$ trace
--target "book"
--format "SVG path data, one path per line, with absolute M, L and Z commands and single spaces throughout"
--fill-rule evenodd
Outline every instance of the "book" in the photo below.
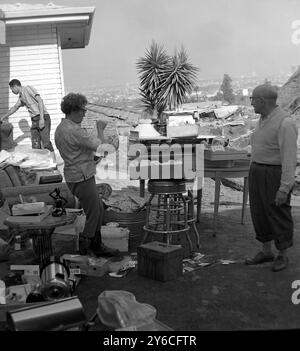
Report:
M 15 216 L 32 215 L 41 214 L 47 211 L 47 208 L 45 203 L 43 202 L 35 202 L 31 203 L 26 203 L 14 204 L 12 207 L 12 215 Z
M 51 205 L 46 205 L 46 207 L 45 212 L 39 214 L 33 215 L 25 215 L 9 216 L 5 219 L 8 221 L 12 223 L 38 223 L 40 222 L 50 214 L 53 208 L 53 206 Z

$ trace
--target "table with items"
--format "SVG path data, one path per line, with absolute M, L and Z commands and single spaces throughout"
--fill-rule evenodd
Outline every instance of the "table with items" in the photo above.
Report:
M 200 222 L 202 195 L 202 190 L 203 178 L 211 178 L 215 180 L 214 208 L 213 221 L 213 235 L 216 236 L 220 193 L 220 185 L 223 178 L 244 178 L 243 188 L 242 213 L 241 223 L 244 224 L 244 219 L 248 196 L 248 176 L 250 165 L 250 158 L 247 150 L 234 150 L 230 148 L 216 147 L 210 146 L 215 136 L 198 136 L 187 138 L 163 138 L 155 140 L 139 140 L 139 142 L 147 147 L 148 154 L 144 158 L 151 160 L 156 158 L 161 162 L 162 155 L 153 154 L 153 145 L 160 146 L 165 142 L 171 146 L 175 144 L 186 145 L 191 145 L 191 151 L 193 155 L 192 162 L 192 166 L 195 171 L 196 160 L 195 160 L 197 144 L 205 143 L 205 148 L 203 156 L 203 166 L 202 173 L 196 172 L 195 177 L 197 192 L 197 221 Z M 145 181 L 151 179 L 151 172 L 149 167 L 148 178 L 139 179 L 140 185 L 140 196 L 144 198 L 145 192 Z M 189 194 L 193 194 L 192 189 L 189 189 Z M 172 159 L 173 155 L 168 155 L 169 159 Z M 185 179 L 190 183 L 191 179 Z
M 32 239 L 33 246 L 33 250 L 35 254 L 41 263 L 45 263 L 51 257 L 53 253 L 52 249 L 51 236 L 56 227 L 63 226 L 68 224 L 72 224 L 76 218 L 76 214 L 72 213 L 67 213 L 57 217 L 51 215 L 51 213 L 44 218 L 38 222 L 29 222 L 24 219 L 23 221 L 19 218 L 16 220 L 12 215 L 3 222 L 9 229 L 12 232 L 20 233 L 25 232 L 28 237 Z M 14 217 L 20 217 L 19 215 Z

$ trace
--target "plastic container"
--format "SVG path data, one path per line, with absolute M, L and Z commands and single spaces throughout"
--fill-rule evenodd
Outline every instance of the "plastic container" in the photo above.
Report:
M 129 233 L 129 229 L 121 227 L 117 227 L 108 225 L 101 227 L 101 236 L 103 244 L 111 248 L 119 250 L 121 252 L 128 252 Z M 110 223 L 114 223 L 116 222 L 112 222 Z
M 129 229 L 129 239 L 128 248 L 129 252 L 136 252 L 136 248 L 140 245 L 142 240 L 144 236 L 144 231 L 143 227 L 146 221 L 146 210 L 138 212 L 118 212 L 111 210 L 107 210 L 109 211 L 105 211 L 104 217 L 103 224 L 106 224 L 110 222 L 115 222 L 119 223 L 120 227 L 127 228 Z

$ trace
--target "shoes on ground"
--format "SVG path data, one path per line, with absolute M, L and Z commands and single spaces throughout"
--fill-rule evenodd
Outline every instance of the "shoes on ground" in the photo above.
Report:
M 275 256 L 273 255 L 275 254 L 271 253 L 265 254 L 266 253 L 262 252 L 263 251 L 259 252 L 253 257 L 252 258 L 248 258 L 245 260 L 245 264 L 248 265 L 254 265 L 261 264 L 266 262 L 270 262 L 274 261 Z
M 80 236 L 79 237 L 79 254 L 82 255 L 86 255 L 88 254 L 88 250 L 90 245 L 91 239 L 86 237 Z
M 280 255 L 278 255 L 274 261 L 272 268 L 272 271 L 277 272 L 282 270 L 286 268 L 287 268 L 288 264 L 288 257 Z

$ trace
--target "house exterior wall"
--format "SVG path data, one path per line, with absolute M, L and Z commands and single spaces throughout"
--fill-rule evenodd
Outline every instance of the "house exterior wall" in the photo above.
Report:
M 51 117 L 51 139 L 53 140 L 55 130 L 63 115 L 60 109 L 60 104 L 64 91 L 64 85 L 62 64 L 60 42 L 56 26 L 49 24 L 41 24 L 37 25 L 29 25 L 7 26 L 6 31 L 6 45 L 0 45 L 0 115 L 2 115 L 17 102 L 18 96 L 14 95 L 10 90 L 8 84 L 11 79 L 19 79 L 23 85 L 31 85 L 35 87 L 43 99 L 47 109 Z M 18 144 L 31 144 L 30 135 L 30 129 L 31 121 L 26 107 L 21 107 L 17 112 L 9 117 L 9 122 L 13 124 L 14 128 L 14 139 L 17 139 Z

